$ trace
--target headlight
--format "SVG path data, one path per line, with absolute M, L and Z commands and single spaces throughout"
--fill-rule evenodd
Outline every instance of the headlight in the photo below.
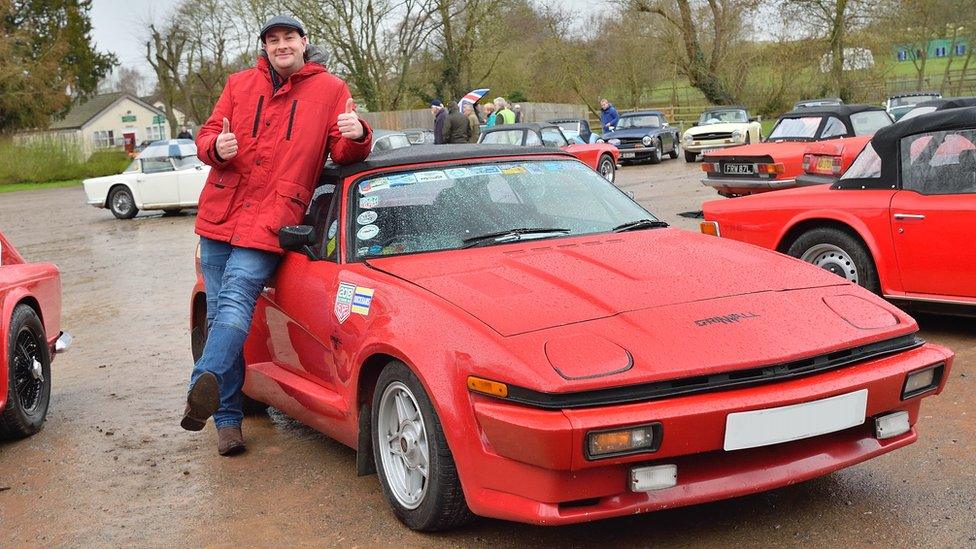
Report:
M 651 137 L 649 136 L 644 136 L 642 139 L 642 143 L 646 146 L 651 146 L 651 145 L 653 141 Z
M 605 140 L 601 138 L 598 138 L 596 141 L 596 143 L 605 143 Z
M 738 129 L 736 129 L 732 131 L 732 136 L 733 140 L 737 141 L 742 139 L 743 135 L 742 131 Z
M 944 364 L 938 364 L 938 365 L 907 374 L 903 388 L 902 395 L 903 400 L 922 394 L 938 387 L 941 381 L 944 369 Z
M 684 142 L 688 144 L 692 143 L 694 139 L 692 135 L 690 134 L 685 134 L 683 138 Z
M 613 138 L 613 139 L 608 140 L 608 143 L 615 146 L 619 146 L 621 142 L 620 139 Z

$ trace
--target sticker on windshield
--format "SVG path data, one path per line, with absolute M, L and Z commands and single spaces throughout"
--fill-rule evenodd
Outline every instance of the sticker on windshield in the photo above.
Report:
M 438 181 L 447 179 L 447 175 L 442 171 L 436 170 L 438 171 L 431 171 L 419 172 L 415 174 L 417 182 Z
M 534 174 L 540 174 L 545 173 L 541 166 L 540 167 L 536 161 L 531 163 L 526 163 L 521 166 L 528 172 Z
M 361 213 L 357 218 L 357 223 L 360 225 L 368 225 L 374 223 L 379 215 L 374 211 L 370 210 Z
M 370 248 L 368 247 L 359 247 L 356 252 L 357 256 L 363 256 L 368 254 Z
M 393 176 L 388 177 L 390 187 L 404 186 L 413 184 L 417 182 L 417 178 L 415 174 L 412 173 L 408 174 L 404 174 Z
M 332 238 L 336 235 L 338 227 L 338 220 L 334 220 L 330 226 L 329 227 L 327 234 L 327 238 L 331 239 Z
M 502 173 L 506 175 L 510 175 L 526 173 L 526 169 L 521 166 L 509 166 L 502 169 Z
M 565 170 L 567 162 L 562 162 L 546 161 L 548 162 L 543 162 L 543 166 L 546 171 L 560 171 Z
M 367 209 L 375 208 L 379 205 L 380 201 L 378 196 L 370 196 L 361 198 L 359 204 L 360 208 Z
M 330 238 L 327 243 L 326 250 L 326 257 L 331 257 L 336 247 L 336 238 Z
M 382 253 L 383 247 L 377 244 L 376 244 L 369 246 L 368 252 L 370 255 L 374 255 Z
M 357 233 L 357 238 L 360 240 L 368 240 L 373 238 L 379 234 L 379 227 L 371 224 L 361 227 Z
M 469 168 L 471 175 L 481 175 L 500 174 L 502 169 L 499 166 L 491 165 L 485 166 L 474 166 Z
M 371 303 L 375 290 L 371 288 L 361 287 L 356 286 L 351 305 L 351 312 L 365 316 L 369 314 Z
M 386 188 L 390 186 L 390 181 L 386 178 L 376 178 L 360 183 L 360 194 L 366 194 L 378 190 Z
M 462 178 L 469 177 L 473 174 L 466 168 L 453 168 L 445 170 L 447 176 L 453 179 L 458 179 Z
M 356 286 L 352 284 L 342 282 L 339 285 L 336 295 L 334 306 L 334 313 L 340 324 L 344 322 L 349 317 L 354 294 L 356 290 Z

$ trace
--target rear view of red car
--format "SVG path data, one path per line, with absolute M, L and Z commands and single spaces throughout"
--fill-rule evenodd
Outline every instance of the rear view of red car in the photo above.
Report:
M 706 175 L 702 183 L 715 189 L 721 196 L 732 197 L 800 186 L 796 178 L 804 172 L 804 163 L 810 143 L 824 141 L 835 141 L 840 144 L 832 148 L 850 149 L 855 156 L 858 152 L 857 142 L 847 143 L 844 138 L 862 137 L 866 140 L 879 129 L 892 124 L 890 116 L 881 108 L 867 105 L 836 105 L 830 106 L 800 108 L 782 115 L 765 142 L 705 153 L 701 169 Z M 841 169 L 831 164 L 830 173 Z
M 49 406 L 51 387 L 51 363 L 55 353 L 66 351 L 71 341 L 70 335 L 60 331 L 61 290 L 59 271 L 55 265 L 48 263 L 28 263 L 0 232 L 0 355 L 2 359 L 0 371 L 0 439 L 21 438 L 34 434 L 42 428 Z

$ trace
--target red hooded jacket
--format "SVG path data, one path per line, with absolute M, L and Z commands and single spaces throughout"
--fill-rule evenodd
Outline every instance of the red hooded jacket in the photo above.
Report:
M 261 55 L 255 67 L 230 76 L 209 118 L 201 128 L 196 139 L 199 159 L 213 167 L 200 197 L 195 229 L 197 234 L 237 246 L 281 253 L 277 236 L 280 227 L 301 223 L 327 154 L 338 164 L 349 164 L 363 160 L 370 153 L 372 133 L 366 122 L 362 121 L 366 135 L 359 141 L 342 138 L 337 126 L 338 115 L 344 112 L 350 93 L 345 83 L 316 62 L 308 62 L 274 93 L 271 79 L 269 61 Z M 222 129 L 225 116 L 238 142 L 238 154 L 227 161 L 221 161 L 215 153 L 215 142 Z

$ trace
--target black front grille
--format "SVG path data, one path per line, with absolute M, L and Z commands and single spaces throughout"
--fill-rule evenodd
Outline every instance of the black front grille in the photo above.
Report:
M 732 139 L 732 132 L 708 132 L 710 133 L 705 133 L 694 135 L 694 140 L 717 140 Z
M 641 137 L 637 137 L 633 138 L 620 138 L 620 143 L 623 144 L 632 144 L 641 143 L 643 138 Z
M 871 359 L 919 347 L 926 342 L 914 334 L 790 362 L 730 372 L 627 386 L 572 393 L 545 393 L 510 385 L 507 400 L 539 408 L 552 409 L 581 408 L 647 401 L 771 382 L 809 375 L 852 365 Z

